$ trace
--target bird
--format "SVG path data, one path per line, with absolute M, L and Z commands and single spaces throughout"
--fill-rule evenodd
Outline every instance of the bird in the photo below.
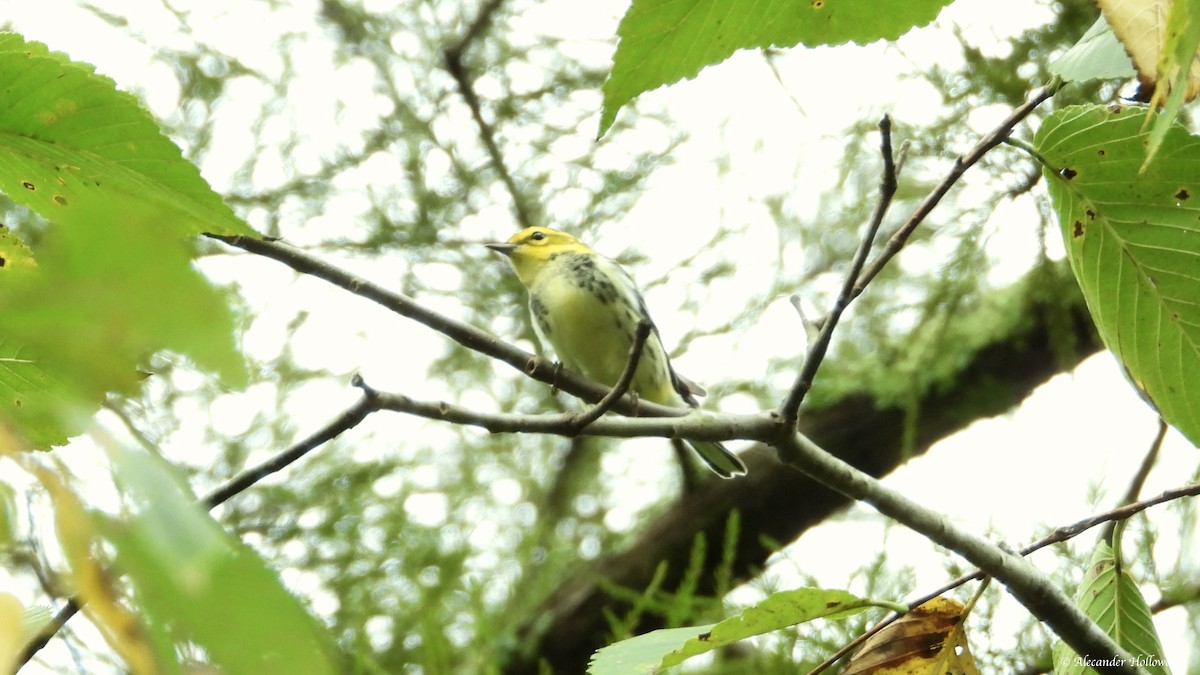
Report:
M 626 367 L 638 324 L 644 320 L 652 326 L 628 390 L 640 398 L 668 406 L 699 408 L 696 397 L 706 394 L 703 389 L 674 372 L 661 339 L 634 280 L 618 263 L 600 254 L 570 234 L 542 226 L 525 227 L 504 242 L 485 244 L 490 249 L 506 256 L 527 292 L 534 330 L 542 344 L 553 350 L 561 366 L 611 388 L 618 382 Z M 684 441 L 714 473 L 726 479 L 747 474 L 747 468 L 740 458 L 716 441 Z

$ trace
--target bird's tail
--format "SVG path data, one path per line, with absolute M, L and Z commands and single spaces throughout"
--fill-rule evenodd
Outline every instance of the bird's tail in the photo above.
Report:
M 687 445 L 692 448 L 710 469 L 723 478 L 731 478 L 747 474 L 747 468 L 740 458 L 718 442 L 708 441 L 686 441 Z

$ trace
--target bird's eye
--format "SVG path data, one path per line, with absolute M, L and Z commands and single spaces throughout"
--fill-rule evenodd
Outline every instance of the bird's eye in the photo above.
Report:
M 531 240 L 536 241 L 540 241 L 546 238 L 546 234 L 540 231 L 535 231 L 530 237 Z

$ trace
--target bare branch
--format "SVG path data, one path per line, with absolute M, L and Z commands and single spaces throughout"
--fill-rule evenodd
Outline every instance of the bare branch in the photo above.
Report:
M 365 418 L 378 409 L 371 393 L 368 390 L 360 400 L 320 430 L 272 458 L 243 472 L 203 498 L 201 503 L 208 509 L 212 509 L 257 483 L 266 477 L 283 469 L 301 458 L 313 449 L 321 446 L 362 422 Z
M 1042 103 L 1052 97 L 1064 84 L 1057 79 L 1041 88 L 1025 103 L 1018 107 L 994 129 L 981 139 L 965 156 L 958 158 L 950 171 L 918 207 L 903 226 L 889 239 L 883 250 L 862 273 L 854 287 L 851 299 L 861 294 L 865 288 L 903 247 L 910 236 L 968 169 L 976 163 L 990 150 L 1008 139 L 1014 127 Z
M 1125 494 L 1120 501 L 1120 505 L 1127 505 L 1136 502 L 1147 478 L 1156 461 L 1169 428 L 1167 422 L 1160 417 L 1158 421 L 1158 427 L 1156 434 L 1139 467 L 1132 478 Z M 1117 519 L 1109 522 L 1099 536 L 1099 540 L 1111 543 L 1116 527 Z
M 592 422 L 583 429 L 578 426 L 579 413 L 525 414 L 482 412 L 441 401 L 420 401 L 402 394 L 377 392 L 376 404 L 378 408 L 456 424 L 481 427 L 493 433 L 541 433 L 573 437 L 581 434 L 619 438 L 655 437 L 676 438 L 703 441 L 724 441 L 733 439 L 756 440 L 764 442 L 776 442 L 782 429 L 777 417 L 769 413 L 752 414 L 711 413 L 688 408 L 655 407 L 670 415 L 643 417 L 603 417 Z
M 790 393 L 780 406 L 779 413 L 788 429 L 795 428 L 801 403 L 812 385 L 813 379 L 823 360 L 835 329 L 842 314 L 857 294 L 852 293 L 888 208 L 897 189 L 897 178 L 891 142 L 891 119 L 885 115 L 878 124 L 882 138 L 880 149 L 884 164 L 878 201 L 844 280 L 842 288 L 827 316 L 822 319 L 819 334 L 809 345 L 807 353 Z

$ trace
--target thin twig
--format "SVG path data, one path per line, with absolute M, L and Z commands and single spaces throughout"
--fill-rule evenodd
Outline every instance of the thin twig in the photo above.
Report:
M 377 392 L 377 408 L 460 425 L 480 427 L 492 433 L 540 433 L 572 437 L 583 434 L 594 436 L 621 438 L 655 437 L 678 438 L 701 441 L 752 440 L 763 442 L 778 442 L 780 427 L 778 417 L 771 413 L 746 414 L 710 413 L 688 408 L 663 408 L 671 416 L 621 417 L 606 416 L 594 421 L 584 430 L 578 428 L 578 413 L 521 414 L 478 411 L 443 401 L 421 401 L 402 394 Z
M 209 511 L 252 486 L 266 477 L 281 470 L 311 451 L 357 425 L 377 409 L 372 395 L 366 393 L 362 399 L 320 430 L 267 461 L 238 475 L 202 499 L 200 503 Z M 72 597 L 56 614 L 54 618 L 25 646 L 17 663 L 18 670 L 32 659 L 63 627 L 80 610 L 82 602 L 77 597 Z
M 479 13 L 461 38 L 455 43 L 445 48 L 443 55 L 445 66 L 455 81 L 460 93 L 467 104 L 479 131 L 480 138 L 486 149 L 493 166 L 512 198 L 515 218 L 523 229 L 534 224 L 534 220 L 525 204 L 525 200 L 505 162 L 493 129 L 483 117 L 481 103 L 463 61 L 464 54 L 486 30 L 504 0 L 489 0 L 480 9 Z
M 1168 490 L 1153 498 L 1129 504 L 1104 512 L 1056 529 L 1053 533 L 1020 550 L 1018 555 L 1027 556 L 1045 547 L 1068 540 L 1099 525 L 1126 519 L 1152 507 L 1186 497 L 1200 495 L 1200 482 Z M 902 614 L 893 614 L 880 622 L 831 655 L 827 659 L 806 674 L 817 675 L 844 657 L 880 630 L 902 616 Z M 972 581 L 984 578 L 984 573 L 978 569 L 949 582 L 937 589 L 908 602 L 909 610 Z
M 365 418 L 378 410 L 372 394 L 366 391 L 360 400 L 320 430 L 272 458 L 239 474 L 203 498 L 201 503 L 210 509 L 222 504 L 232 497 L 244 491 L 268 476 L 281 470 L 298 460 L 312 450 L 326 443 L 362 422 Z
M 881 252 L 862 273 L 853 289 L 852 298 L 857 297 L 903 247 L 910 236 L 968 169 L 976 163 L 990 150 L 1008 139 L 1014 127 L 1042 103 L 1050 98 L 1064 85 L 1058 78 L 1041 88 L 1025 103 L 1017 108 L 994 129 L 981 139 L 965 156 L 958 158 L 950 171 L 918 207 L 903 226 L 890 238 Z
M 820 330 L 820 322 L 809 320 L 804 311 L 801 298 L 798 294 L 793 294 L 788 298 L 796 312 L 801 322 L 802 329 L 805 335 L 806 343 L 811 344 L 814 338 L 814 334 Z
M 641 358 L 645 344 L 652 330 L 652 323 L 642 318 L 637 325 L 625 368 L 617 382 L 605 397 L 588 410 L 573 415 L 575 431 L 579 433 L 611 409 L 614 404 L 627 392 L 632 382 Z
M 897 179 L 891 140 L 891 119 L 885 115 L 878 124 L 881 135 L 880 151 L 884 162 L 879 198 L 845 278 L 840 292 L 827 316 L 823 318 L 817 338 L 811 342 L 794 384 L 786 399 L 782 402 L 779 411 L 786 429 L 793 429 L 798 418 L 800 405 L 812 385 L 813 379 L 823 360 L 841 315 L 856 296 L 852 292 L 865 263 L 887 210 L 897 189 Z

